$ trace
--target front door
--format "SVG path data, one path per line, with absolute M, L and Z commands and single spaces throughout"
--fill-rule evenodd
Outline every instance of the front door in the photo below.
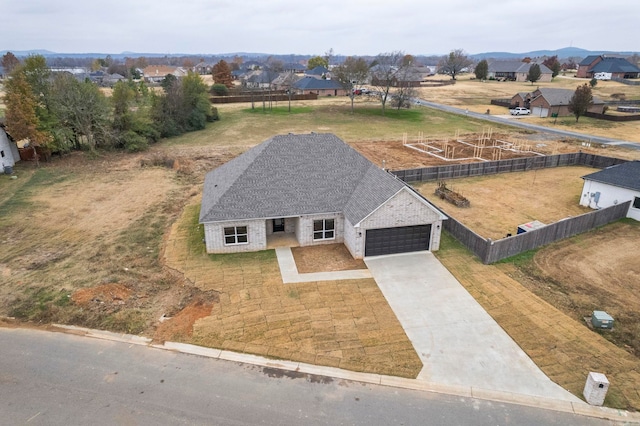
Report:
M 280 218 L 278 219 L 273 219 L 273 232 L 284 232 L 285 230 L 285 220 L 284 218 Z

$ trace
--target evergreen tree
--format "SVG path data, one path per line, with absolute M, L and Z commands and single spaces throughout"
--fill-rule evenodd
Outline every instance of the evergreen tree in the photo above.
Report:
M 527 77 L 527 81 L 530 81 L 532 85 L 541 78 L 541 70 L 539 65 L 537 64 L 532 64 L 530 68 Z
M 477 79 L 484 80 L 486 80 L 488 76 L 488 62 L 484 59 L 477 63 L 474 71 Z

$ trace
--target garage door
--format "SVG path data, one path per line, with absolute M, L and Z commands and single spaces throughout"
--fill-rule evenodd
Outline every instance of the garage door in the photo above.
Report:
M 391 228 L 371 229 L 366 231 L 365 256 L 373 256 L 397 253 L 401 253 L 425 250 L 429 249 L 431 225 L 423 225 Z
M 547 117 L 549 114 L 549 109 L 547 108 L 538 107 L 534 107 L 532 111 L 532 115 L 534 116 L 541 117 Z

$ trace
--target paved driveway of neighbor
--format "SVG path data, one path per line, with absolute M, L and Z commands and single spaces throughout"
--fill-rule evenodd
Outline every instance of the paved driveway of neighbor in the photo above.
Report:
M 417 379 L 445 385 L 464 386 L 572 401 L 580 400 L 550 380 L 430 252 L 421 252 L 365 258 L 365 262 L 382 292 L 399 320 L 424 365 Z

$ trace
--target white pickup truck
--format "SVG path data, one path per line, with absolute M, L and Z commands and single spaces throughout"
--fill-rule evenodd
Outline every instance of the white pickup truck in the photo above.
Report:
M 509 110 L 511 115 L 528 115 L 532 112 L 528 109 L 523 107 L 514 107 L 516 108 L 512 108 Z

